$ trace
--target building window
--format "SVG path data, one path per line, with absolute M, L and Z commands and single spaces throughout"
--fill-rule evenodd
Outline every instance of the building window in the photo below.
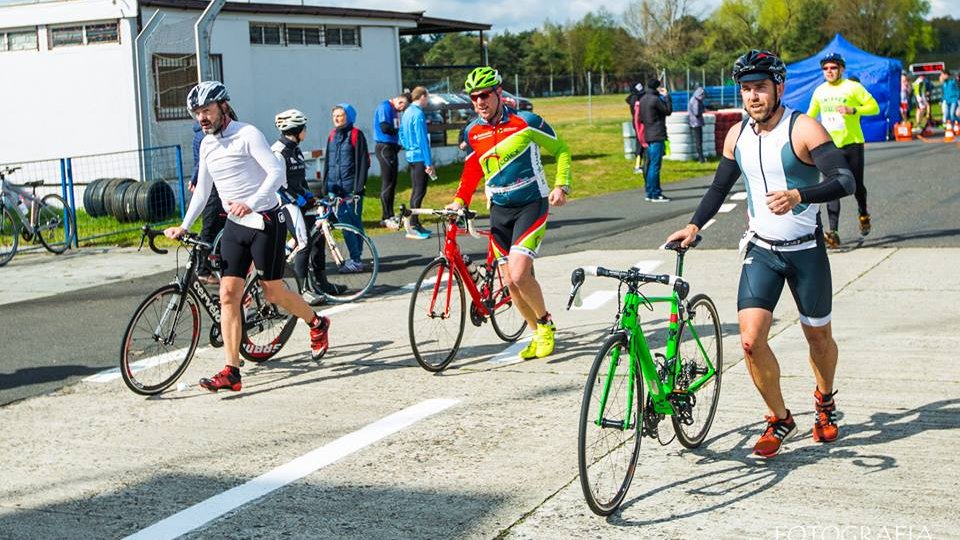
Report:
M 119 21 L 101 21 L 88 23 L 60 26 L 51 26 L 48 30 L 50 48 L 108 43 L 119 43 Z
M 154 97 L 154 105 L 157 121 L 191 119 L 192 117 L 186 106 L 186 99 L 189 92 L 197 83 L 197 74 L 196 55 L 190 55 L 166 53 L 157 53 L 153 55 Z M 223 81 L 222 60 L 222 55 L 210 55 L 213 71 L 219 81 Z
M 36 27 L 28 29 L 0 30 L 0 52 L 13 51 L 38 50 L 38 36 Z
M 359 27 L 334 27 L 328 26 L 326 29 L 326 44 L 329 46 L 345 46 L 360 47 L 360 34 Z
M 282 24 L 250 23 L 250 43 L 258 45 L 276 45 L 287 46 L 292 45 L 360 47 L 360 27 L 302 26 L 286 25 Z

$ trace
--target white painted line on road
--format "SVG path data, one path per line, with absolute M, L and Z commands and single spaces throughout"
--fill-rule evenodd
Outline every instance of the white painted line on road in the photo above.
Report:
M 570 308 L 576 310 L 595 310 L 601 307 L 605 304 L 617 297 L 617 291 L 601 290 L 603 291 L 595 291 L 585 298 L 583 300 L 581 305 Z
M 746 200 L 747 198 L 747 193 L 745 192 L 735 192 L 737 193 L 733 193 L 730 197 L 730 200 L 734 200 L 737 201 L 742 200 Z
M 185 349 L 180 349 L 141 360 L 131 364 L 131 369 L 135 373 L 170 362 L 180 361 L 183 357 L 185 353 Z M 83 379 L 83 382 L 99 384 L 105 384 L 119 379 L 121 375 L 119 367 L 108 369 Z M 360 305 L 352 303 L 339 305 L 330 308 L 319 312 L 320 315 L 329 316 L 339 313 L 351 310 Z M 205 347 L 194 352 L 195 355 L 211 348 Z
M 653 271 L 663 263 L 659 260 L 640 260 L 632 266 L 637 269 L 643 273 L 649 273 Z
M 725 203 L 721 205 L 722 206 L 718 209 L 718 213 L 727 213 L 731 211 L 737 207 L 736 203 Z
M 526 361 L 518 356 L 520 351 L 521 351 L 532 341 L 532 335 L 520 339 L 506 349 L 490 360 L 485 363 L 489 365 L 507 365 Z
M 432 277 L 424 280 L 421 285 L 421 289 L 426 287 L 431 286 L 436 283 L 437 279 L 436 277 Z M 402 290 L 407 291 L 411 291 L 415 288 L 416 284 L 415 282 L 413 283 L 409 283 L 401 287 Z
M 448 399 L 429 399 L 395 413 L 319 448 L 250 481 L 199 503 L 125 538 L 130 539 L 173 539 L 192 531 L 237 508 L 262 497 L 395 433 L 456 404 L 460 400 Z
M 710 227 L 710 226 L 716 222 L 716 219 L 711 219 L 699 230 L 705 230 Z

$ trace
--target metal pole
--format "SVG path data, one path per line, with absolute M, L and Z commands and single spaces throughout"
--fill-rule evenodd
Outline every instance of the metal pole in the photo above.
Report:
M 720 102 L 721 106 L 725 106 L 725 83 L 723 71 L 723 67 L 720 70 Z
M 182 161 L 182 154 L 180 145 L 175 145 L 175 155 L 181 200 L 180 209 L 181 219 L 184 219 L 186 206 L 184 179 Z
M 521 93 L 520 92 L 518 75 L 519 74 L 515 73 L 515 93 L 517 97 L 520 97 Z
M 588 116 L 589 124 L 592 125 L 592 72 L 588 70 L 587 75 L 587 80 L 588 102 Z
M 689 66 L 687 66 L 686 71 L 686 89 L 689 95 L 690 89 L 690 70 Z
M 213 76 L 210 60 L 210 44 L 211 30 L 215 19 L 227 0 L 211 0 L 207 7 L 198 19 L 195 25 L 195 34 L 197 61 L 198 81 L 211 80 Z

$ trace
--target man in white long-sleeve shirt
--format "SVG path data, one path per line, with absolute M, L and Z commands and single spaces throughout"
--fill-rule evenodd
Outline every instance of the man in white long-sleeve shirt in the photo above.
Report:
M 284 241 L 287 232 L 276 191 L 285 184 L 285 174 L 262 133 L 254 126 L 230 119 L 227 89 L 217 81 L 202 81 L 188 94 L 188 108 L 197 119 L 206 135 L 201 143 L 198 181 L 182 224 L 165 230 L 166 236 L 172 239 L 182 236 L 201 213 L 213 185 L 217 188 L 228 216 L 220 243 L 222 279 L 220 285 L 221 323 L 226 361 L 224 369 L 210 378 L 200 379 L 200 386 L 212 391 L 223 389 L 239 391 L 241 387 L 239 349 L 242 327 L 241 300 L 245 278 L 252 262 L 261 277 L 266 299 L 300 318 L 310 326 L 311 352 L 313 359 L 318 360 L 327 352 L 329 319 L 315 314 L 298 294 L 286 289 L 282 281 L 285 265 Z

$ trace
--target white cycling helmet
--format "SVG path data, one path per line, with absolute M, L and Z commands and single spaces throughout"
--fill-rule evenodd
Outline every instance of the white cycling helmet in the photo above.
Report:
M 192 112 L 213 102 L 218 102 L 229 101 L 229 95 L 224 85 L 218 81 L 203 81 L 190 90 L 187 97 L 187 102 L 188 110 Z
M 305 115 L 300 111 L 296 109 L 290 109 L 277 114 L 275 118 L 276 127 L 282 132 L 301 127 L 306 125 L 307 119 Z

